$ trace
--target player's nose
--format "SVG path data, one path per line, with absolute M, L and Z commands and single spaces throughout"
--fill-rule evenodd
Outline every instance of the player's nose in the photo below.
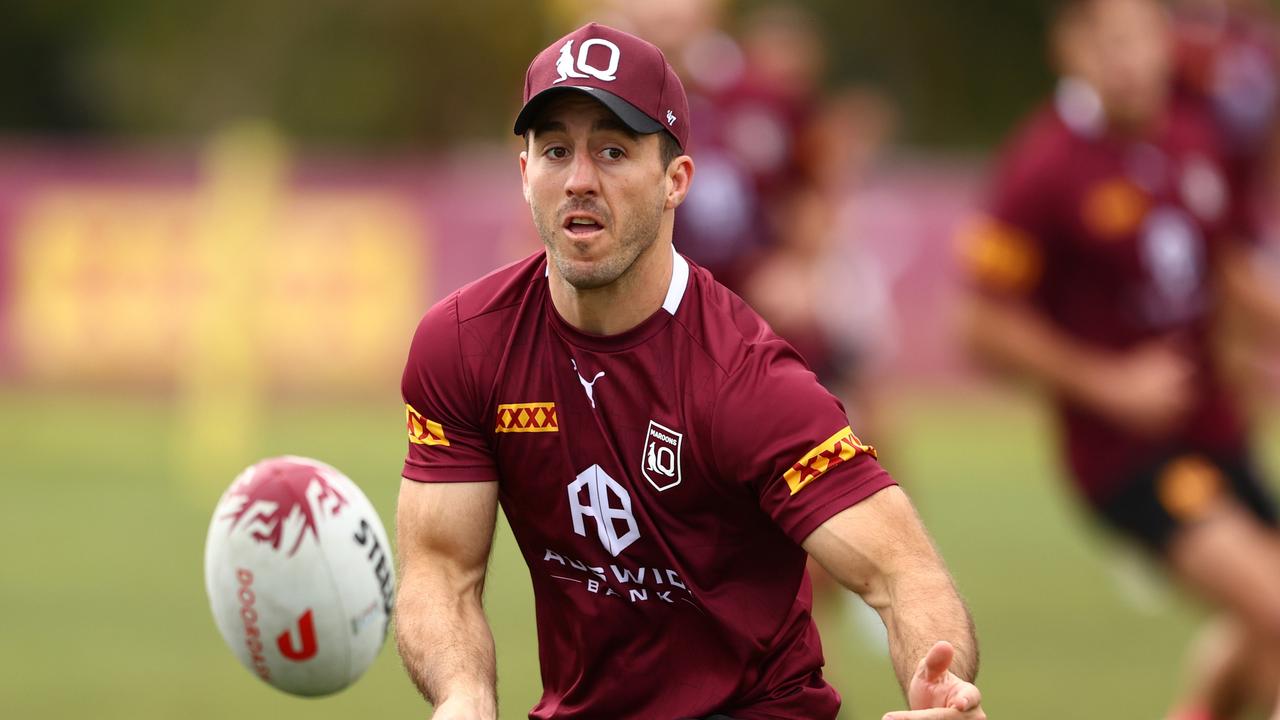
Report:
M 566 194 L 570 196 L 595 195 L 599 189 L 599 179 L 598 168 L 589 152 L 575 152 L 566 181 L 565 188 Z

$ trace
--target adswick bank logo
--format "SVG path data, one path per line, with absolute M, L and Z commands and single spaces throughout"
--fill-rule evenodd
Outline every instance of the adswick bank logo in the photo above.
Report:
M 660 562 L 658 566 L 625 562 L 621 559 L 607 564 L 594 565 L 575 558 L 563 550 L 546 548 L 543 560 L 551 578 L 574 585 L 592 595 L 635 603 L 647 603 L 672 605 L 683 602 L 705 612 L 678 570 Z M 593 465 L 576 477 L 567 488 L 574 532 L 583 538 L 593 534 L 615 559 L 641 536 L 633 510 L 632 499 L 627 489 L 598 465 Z
M 615 557 L 641 537 L 633 514 L 631 498 L 627 490 L 598 465 L 593 465 L 576 477 L 567 489 L 574 531 L 578 536 L 587 537 L 587 518 L 592 519 L 595 532 L 605 549 Z

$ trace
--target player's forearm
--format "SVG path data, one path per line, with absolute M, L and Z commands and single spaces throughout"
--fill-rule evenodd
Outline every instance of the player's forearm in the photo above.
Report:
M 1256 254 L 1243 250 L 1238 250 L 1228 256 L 1223 266 L 1223 283 L 1232 304 L 1242 310 L 1254 331 L 1258 333 L 1260 339 L 1272 345 L 1280 345 L 1280 268 L 1274 263 L 1268 263 Z
M 965 681 L 973 681 L 977 673 L 979 656 L 976 635 L 972 620 L 949 575 L 939 559 L 916 568 L 887 578 L 887 598 L 883 607 L 878 608 L 888 632 L 891 658 L 900 683 L 905 690 L 919 662 L 936 642 L 946 639 L 957 651 L 950 670 Z
M 1009 302 L 996 301 L 980 297 L 970 297 L 966 305 L 961 323 L 964 339 L 974 355 L 1001 370 L 1024 376 L 1080 404 L 1091 406 L 1096 400 L 1092 380 L 1097 373 L 1104 372 L 1105 359 L 1099 352 L 1066 335 L 1034 311 Z
M 445 587 L 455 587 L 445 578 L 418 574 L 402 583 L 397 602 L 396 629 L 398 649 L 406 669 L 423 696 L 438 709 L 446 703 L 467 709 L 463 716 L 486 719 L 496 717 L 496 667 L 494 641 L 481 604 L 481 594 L 479 585 L 465 586 L 461 590 L 441 591 Z

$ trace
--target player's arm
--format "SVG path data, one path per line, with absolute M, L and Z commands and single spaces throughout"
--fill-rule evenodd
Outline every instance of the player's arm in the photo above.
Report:
M 1241 245 L 1236 245 L 1224 251 L 1220 268 L 1220 282 L 1232 307 L 1238 309 L 1248 322 L 1250 329 L 1259 334 L 1259 339 L 1273 345 L 1280 345 L 1280 269 L 1271 264 L 1264 263 L 1264 257 L 1256 249 Z
M 1091 376 L 1097 374 L 1101 359 L 1092 351 L 1054 327 L 1037 311 L 1019 302 L 986 296 L 974 291 L 966 298 L 961 310 L 960 325 L 961 336 L 972 355 L 996 369 L 1029 377 L 1055 391 L 1087 404 L 1093 395 Z
M 1159 434 L 1178 421 L 1193 404 L 1194 366 L 1172 342 L 1157 341 L 1121 354 L 1093 346 L 1066 334 L 1029 303 L 974 290 L 964 299 L 959 322 L 960 335 L 973 356 L 996 369 L 1027 378 L 1078 405 L 1087 408 L 1136 433 Z
M 397 536 L 401 566 L 396 609 L 396 635 L 399 652 L 408 673 L 426 699 L 436 707 L 435 718 L 488 720 L 496 717 L 496 675 L 494 642 L 482 605 L 486 567 L 495 527 L 498 486 L 496 482 L 425 483 L 402 479 L 397 509 Z
M 821 524 L 803 543 L 804 549 L 844 586 L 857 593 L 880 614 L 887 629 L 894 668 L 913 711 L 893 713 L 885 717 L 905 720 L 985 718 L 978 689 L 972 684 L 978 670 L 978 648 L 973 623 L 948 572 L 906 494 L 893 485 L 840 512 Z

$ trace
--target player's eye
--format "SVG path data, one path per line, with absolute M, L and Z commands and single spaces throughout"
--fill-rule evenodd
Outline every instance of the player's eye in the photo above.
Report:
M 614 147 L 610 147 L 604 149 L 601 153 L 604 158 L 610 160 L 622 160 L 625 156 L 625 152 L 620 148 Z
M 568 155 L 568 149 L 562 146 L 550 146 L 544 150 L 543 155 L 552 159 L 565 159 Z

